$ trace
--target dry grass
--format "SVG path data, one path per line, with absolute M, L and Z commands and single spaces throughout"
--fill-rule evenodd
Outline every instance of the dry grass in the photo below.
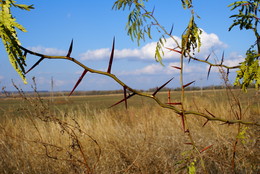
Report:
M 131 106 L 128 110 L 104 109 L 100 110 L 90 108 L 88 104 L 75 110 L 69 108 L 53 113 L 46 108 L 33 105 L 30 111 L 23 117 L 17 117 L 9 115 L 1 119 L 0 136 L 0 173 L 82 173 L 86 172 L 103 173 L 188 173 L 188 168 L 194 162 L 197 173 L 202 173 L 202 167 L 200 165 L 200 159 L 193 146 L 189 145 L 190 141 L 182 129 L 181 119 L 171 111 L 157 106 L 150 105 L 146 105 L 136 108 Z M 201 118 L 190 116 L 188 118 L 191 133 L 200 151 L 209 146 L 211 147 L 200 153 L 203 158 L 207 169 L 209 173 L 233 173 L 232 161 L 234 149 L 234 145 L 238 132 L 238 125 L 222 125 L 218 122 L 209 122 L 203 127 L 205 120 Z M 236 173 L 258 173 L 260 170 L 259 142 L 258 127 L 247 127 L 245 134 L 239 138 L 236 148 L 236 155 L 235 159 L 236 169 Z M 196 95 L 194 100 L 189 100 L 187 107 L 202 111 L 205 107 L 212 112 L 224 118 L 233 118 L 230 108 L 226 102 L 212 102 L 211 99 L 200 98 Z M 252 116 L 251 111 L 259 115 L 259 108 L 253 107 L 253 111 L 249 108 L 244 116 L 244 120 L 252 120 Z M 245 126 L 241 126 L 241 130 L 245 129 Z

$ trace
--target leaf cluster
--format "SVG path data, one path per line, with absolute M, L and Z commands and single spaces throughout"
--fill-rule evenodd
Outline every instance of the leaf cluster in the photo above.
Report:
M 32 5 L 29 6 L 21 4 L 16 4 L 16 2 L 11 0 L 3 0 L 1 1 L 0 2 L 0 38 L 1 38 L 4 45 L 9 58 L 11 64 L 17 72 L 22 78 L 25 84 L 26 82 L 25 75 L 25 71 L 24 67 L 26 66 L 25 59 L 25 57 L 22 52 L 19 46 L 20 42 L 17 36 L 16 28 L 24 32 L 26 32 L 25 28 L 23 26 L 16 22 L 16 19 L 12 16 L 10 8 L 13 6 L 24 10 L 28 10 L 33 9 Z
M 193 14 L 189 22 L 188 26 L 185 31 L 183 35 L 182 36 L 182 53 L 184 56 L 188 56 L 188 55 L 192 50 L 194 54 L 194 52 L 197 47 L 199 52 L 200 50 L 201 43 L 200 36 L 203 30 L 199 29 L 194 20 L 194 16 Z
M 235 26 L 239 26 L 240 30 L 244 29 L 248 30 L 252 30 L 254 32 L 256 39 L 256 43 L 249 48 L 246 53 L 246 57 L 244 61 L 240 63 L 241 65 L 238 71 L 237 72 L 237 76 L 234 84 L 241 87 L 245 92 L 247 88 L 250 84 L 255 83 L 255 87 L 259 89 L 260 79 L 259 57 L 260 51 L 260 44 L 259 39 L 260 39 L 257 26 L 259 22 L 258 13 L 259 11 L 260 13 L 259 5 L 260 1 L 258 0 L 250 0 L 248 1 L 237 1 L 229 5 L 230 8 L 231 6 L 231 10 L 239 9 L 238 10 L 238 14 L 236 14 L 229 17 L 232 18 L 236 18 L 233 20 L 233 24 L 229 27 L 229 31 Z M 252 48 L 257 44 L 258 52 Z
M 248 129 L 250 127 L 245 126 L 241 128 L 240 129 L 240 130 L 236 138 L 240 139 L 242 143 L 242 144 L 246 144 L 247 141 L 245 141 L 249 138 L 247 137 Z
M 163 48 L 165 43 L 166 43 L 166 38 L 165 40 L 164 34 L 159 40 L 156 45 L 155 53 L 155 57 L 156 61 L 160 62 L 162 65 L 162 61 L 164 54 Z
M 129 9 L 133 9 L 129 12 L 128 19 L 126 26 L 127 33 L 130 37 L 132 41 L 136 41 L 139 46 L 141 40 L 145 41 L 146 38 L 152 39 L 151 31 L 152 27 L 156 26 L 156 28 L 159 34 L 162 30 L 165 30 L 157 21 L 153 15 L 154 11 L 154 8 L 152 11 L 148 11 L 145 6 L 143 0 L 119 0 L 114 3 L 114 4 L 113 8 L 117 10 L 121 10 L 119 9 L 125 10 L 126 7 L 129 7 Z M 155 54 L 154 54 L 156 61 L 160 62 L 162 65 L 162 58 L 164 55 L 163 48 L 166 41 L 165 36 L 165 31 L 162 32 L 162 36 L 158 39 L 155 50 Z M 150 0 L 145 0 L 146 3 Z
M 259 58 L 259 54 L 257 54 L 255 50 L 253 50 L 249 49 L 246 54 L 246 58 L 245 59 L 241 64 L 240 68 L 237 72 L 237 76 L 235 81 L 235 85 L 241 86 L 244 91 L 246 91 L 247 87 L 251 84 L 254 83 L 256 88 L 259 88 L 260 84 L 260 77 Z
M 259 7 L 259 0 L 251 0 L 247 1 L 237 1 L 229 5 L 228 7 L 231 7 L 231 10 L 234 10 L 240 7 L 239 12 L 240 13 L 230 16 L 230 18 L 236 18 L 233 20 L 233 24 L 229 27 L 229 31 L 235 26 L 239 26 L 240 30 L 245 29 L 256 29 L 259 22 L 259 18 L 257 17 L 257 13 L 260 12 Z
M 151 19 L 150 15 L 149 14 L 153 12 L 147 12 L 143 13 L 142 9 L 145 7 L 144 2 L 143 0 L 119 0 L 114 3 L 113 9 L 119 10 L 122 9 L 124 10 L 128 6 L 130 10 L 133 6 L 133 8 L 129 14 L 128 16 L 128 20 L 126 25 L 127 33 L 133 41 L 136 40 L 139 46 L 141 40 L 145 41 L 145 38 L 146 34 L 149 38 L 153 38 L 151 36 L 151 24 L 146 24 L 148 23 L 147 21 Z M 145 0 L 146 2 L 149 0 Z
M 191 8 L 192 6 L 192 0 L 180 0 L 182 1 L 182 5 L 184 9 Z

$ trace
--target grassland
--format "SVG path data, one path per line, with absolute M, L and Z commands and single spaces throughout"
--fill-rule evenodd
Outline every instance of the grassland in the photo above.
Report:
M 65 96 L 55 97 L 37 97 L 37 96 L 8 98 L 0 98 L 0 159 L 0 173 L 112 173 L 188 173 L 194 170 L 198 173 L 203 173 L 202 158 L 208 173 L 260 173 L 259 126 L 235 125 L 223 124 L 219 122 L 208 122 L 204 127 L 205 119 L 190 115 L 188 119 L 191 134 L 200 152 L 196 151 L 190 143 L 190 138 L 183 132 L 181 118 L 170 110 L 161 108 L 149 99 L 137 96 L 129 99 L 129 109 L 125 109 L 123 104 L 107 109 L 113 104 L 122 99 L 124 95 L 73 96 L 69 98 Z M 260 108 L 260 100 L 253 89 L 246 94 L 234 89 L 234 96 L 240 101 L 240 105 L 224 90 L 210 90 L 208 91 L 188 91 L 186 97 L 186 108 L 202 112 L 206 109 L 215 115 L 227 119 L 234 119 L 241 111 L 243 120 L 259 122 Z M 172 92 L 171 98 L 172 102 L 178 102 L 180 98 L 180 92 Z M 167 103 L 167 93 L 159 93 L 161 100 Z

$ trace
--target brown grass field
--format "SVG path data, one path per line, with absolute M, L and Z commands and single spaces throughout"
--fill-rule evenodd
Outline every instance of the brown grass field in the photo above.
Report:
M 213 174 L 248 173 L 256 174 L 260 173 L 259 126 L 253 126 L 238 124 L 233 125 L 210 121 L 204 127 L 205 119 L 197 116 L 189 115 L 188 120 L 190 131 L 198 151 L 190 144 L 190 139 L 183 130 L 181 118 L 171 110 L 162 108 L 149 99 L 137 96 L 129 99 L 127 111 L 122 104 L 109 109 L 107 108 L 124 97 L 120 95 L 114 95 L 58 97 L 31 97 L 0 98 L 0 174 L 21 173 L 36 174 L 43 173 L 92 173 L 101 174 L 124 173 L 160 174 L 185 173 L 205 173 L 201 161 L 204 161 L 206 171 Z M 260 108 L 260 97 L 252 90 L 245 94 L 238 90 L 234 90 L 235 97 L 240 101 L 239 107 L 225 90 L 193 91 L 186 93 L 186 108 L 206 113 L 205 108 L 218 117 L 233 120 L 236 114 L 241 113 L 242 120 L 248 121 L 259 122 Z M 171 98 L 175 102 L 180 101 L 180 92 L 173 92 Z M 167 102 L 167 92 L 158 94 L 163 101 Z

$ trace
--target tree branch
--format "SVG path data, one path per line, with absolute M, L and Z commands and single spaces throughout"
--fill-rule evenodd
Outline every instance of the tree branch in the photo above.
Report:
M 42 58 L 53 59 L 63 59 L 68 60 L 73 62 L 84 69 L 92 73 L 103 75 L 110 77 L 120 85 L 126 89 L 140 96 L 145 97 L 152 99 L 159 105 L 163 108 L 165 108 L 173 110 L 176 114 L 180 115 L 184 114 L 189 115 L 193 115 L 205 118 L 209 121 L 217 121 L 221 122 L 225 124 L 236 124 L 253 125 L 260 126 L 259 122 L 249 122 L 241 120 L 229 120 L 218 117 L 214 117 L 210 115 L 204 113 L 192 111 L 183 111 L 180 109 L 170 104 L 164 103 L 158 98 L 152 94 L 145 93 L 134 89 L 127 85 L 119 79 L 113 74 L 106 72 L 93 69 L 83 64 L 74 58 L 65 56 L 51 56 L 38 53 L 27 49 L 21 46 L 19 47 L 24 51 L 28 53 Z

